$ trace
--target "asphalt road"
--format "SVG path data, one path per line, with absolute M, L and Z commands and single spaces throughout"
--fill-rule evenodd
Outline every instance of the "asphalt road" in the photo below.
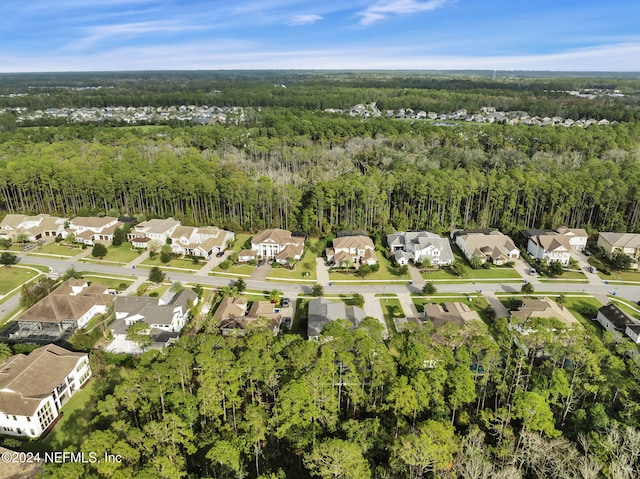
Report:
M 640 286 L 604 284 L 600 282 L 592 284 L 582 283 L 573 283 L 552 282 L 536 285 L 536 290 L 542 292 L 560 293 L 564 292 L 612 294 L 635 302 L 640 300 Z M 79 271 L 87 271 L 114 275 L 127 276 L 133 279 L 139 277 L 148 278 L 148 269 L 129 269 L 125 267 L 90 263 L 76 263 L 66 260 L 29 256 L 21 258 L 21 262 L 31 264 L 47 266 L 51 268 L 56 272 L 62 273 L 72 266 Z M 336 285 L 325 287 L 325 294 L 374 293 L 414 293 L 422 290 L 418 287 L 412 285 L 406 284 Z M 522 283 L 479 283 L 437 283 L 438 292 L 445 293 L 506 292 L 519 292 L 521 287 Z M 168 279 L 184 283 L 214 286 L 223 286 L 232 285 L 236 279 L 216 276 L 197 276 L 192 274 L 175 272 L 166 272 Z M 256 281 L 245 279 L 248 289 L 269 291 L 275 289 L 291 294 L 310 293 L 312 285 L 302 285 L 276 282 Z

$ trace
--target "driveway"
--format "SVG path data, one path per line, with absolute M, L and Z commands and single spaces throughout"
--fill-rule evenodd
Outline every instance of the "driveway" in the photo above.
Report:
M 325 265 L 325 261 L 321 258 L 316 258 L 316 269 L 317 283 L 325 286 L 329 284 L 330 280 L 328 267 Z
M 272 268 L 271 264 L 265 263 L 258 267 L 257 265 L 254 270 L 249 279 L 253 281 L 265 281 Z
M 366 316 L 371 317 L 378 319 L 383 327 L 383 336 L 385 339 L 389 337 L 389 334 L 379 299 L 375 295 L 375 293 L 363 293 L 364 303 L 364 309 Z
M 603 284 L 602 280 L 597 273 L 590 273 L 591 266 L 588 262 L 588 257 L 581 252 L 575 251 L 571 251 L 571 257 L 576 260 L 580 267 L 580 270 L 584 273 L 588 280 L 590 284 Z

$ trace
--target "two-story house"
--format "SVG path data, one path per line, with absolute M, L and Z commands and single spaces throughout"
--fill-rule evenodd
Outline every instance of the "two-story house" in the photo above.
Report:
M 421 231 L 419 232 L 400 232 L 387 235 L 387 242 L 397 264 L 401 265 L 405 265 L 410 261 L 417 263 L 422 263 L 428 260 L 433 265 L 449 265 L 453 264 L 454 258 L 448 239 L 427 231 Z
M 110 242 L 113 240 L 113 235 L 116 228 L 122 226 L 115 217 L 106 216 L 104 217 L 77 217 L 69 221 L 68 227 L 61 235 L 66 238 L 69 233 L 73 234 L 76 242 L 92 246 L 95 241 Z
M 217 253 L 223 251 L 227 248 L 228 243 L 233 241 L 235 237 L 234 233 L 211 226 L 202 228 L 185 226 L 178 226 L 170 236 L 172 252 L 178 255 L 186 255 L 199 257 L 210 258 Z
M 175 231 L 180 226 L 180 222 L 172 218 L 165 219 L 153 219 L 141 222 L 134 226 L 133 230 L 128 234 L 128 238 L 132 243 L 132 247 L 146 248 L 149 242 L 153 241 L 161 246 L 166 244 L 168 240 Z
M 255 251 L 257 255 L 265 259 L 274 260 L 281 264 L 286 265 L 290 258 L 298 262 L 303 255 L 305 238 L 301 236 L 293 236 L 291 232 L 287 230 L 276 228 L 261 231 L 254 236 L 251 241 L 251 250 Z
M 333 248 L 327 248 L 325 252 L 327 261 L 339 265 L 345 262 L 357 267 L 362 264 L 372 265 L 377 263 L 374 244 L 370 237 L 362 235 L 355 235 L 351 236 L 343 236 L 333 239 Z
M 511 238 L 496 230 L 459 230 L 452 232 L 452 237 L 466 258 L 470 260 L 474 257 L 479 257 L 483 263 L 488 261 L 498 265 L 502 265 L 519 257 L 520 253 Z
M 616 253 L 621 252 L 629 256 L 632 260 L 631 268 L 638 268 L 638 260 L 640 257 L 640 234 L 607 232 L 601 232 L 598 237 L 597 246 L 603 249 L 605 254 L 611 259 Z
M 11 357 L 0 364 L 0 433 L 12 436 L 38 438 L 57 418 L 63 405 L 86 383 L 91 375 L 88 354 L 72 352 L 55 345 L 51 344 L 32 351 L 29 355 L 19 354 Z

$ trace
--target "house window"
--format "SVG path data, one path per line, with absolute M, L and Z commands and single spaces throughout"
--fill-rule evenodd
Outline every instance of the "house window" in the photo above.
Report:
M 27 421 L 30 422 L 31 422 L 31 417 L 27 417 Z
M 15 421 L 17 421 L 17 418 L 14 414 L 13 419 Z
M 37 412 L 40 424 L 42 429 L 45 429 L 53 420 L 53 412 L 51 406 L 52 405 L 48 402 Z

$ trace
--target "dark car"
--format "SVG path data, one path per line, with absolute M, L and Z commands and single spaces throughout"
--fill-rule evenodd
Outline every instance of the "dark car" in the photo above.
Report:
M 281 303 L 282 307 L 286 308 L 290 306 L 290 299 L 288 298 L 283 298 Z
M 222 257 L 224 254 L 224 252 L 222 251 L 220 251 L 216 253 L 216 257 Z
M 283 324 L 286 329 L 290 329 L 291 328 L 292 318 L 290 317 L 285 317 L 283 320 Z

